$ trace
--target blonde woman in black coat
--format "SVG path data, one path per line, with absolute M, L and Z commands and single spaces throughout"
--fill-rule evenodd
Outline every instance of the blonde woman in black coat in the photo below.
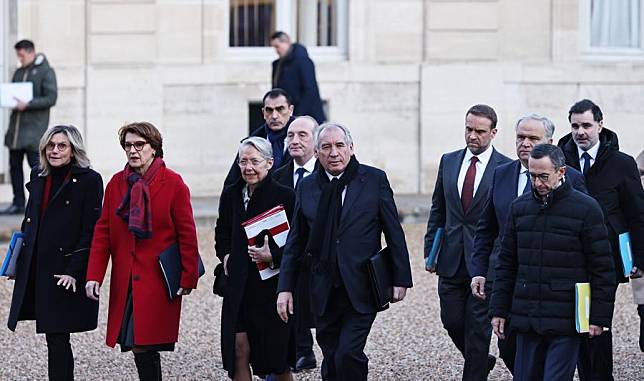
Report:
M 24 242 L 18 261 L 8 326 L 13 332 L 19 320 L 35 320 L 37 333 L 45 333 L 48 350 L 48 372 L 50 380 L 73 380 L 74 361 L 70 343 L 70 333 L 88 331 L 97 328 L 98 303 L 86 297 L 83 288 L 90 244 L 95 224 L 100 214 L 103 194 L 102 176 L 91 169 L 80 132 L 74 126 L 60 125 L 51 128 L 44 133 L 39 146 L 40 164 L 31 171 L 31 180 L 27 185 L 29 197 L 21 230 L 24 235 Z

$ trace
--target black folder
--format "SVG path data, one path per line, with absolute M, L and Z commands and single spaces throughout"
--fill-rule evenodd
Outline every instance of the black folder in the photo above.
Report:
M 393 267 L 390 250 L 386 247 L 368 259 L 368 269 L 372 292 L 377 309 L 382 310 L 387 309 L 393 297 Z
M 163 251 L 159 256 L 159 263 L 170 301 L 171 300 L 177 297 L 177 292 L 180 288 L 181 266 L 181 259 L 178 245 L 175 243 Z M 205 274 L 205 269 L 201 257 L 198 255 L 198 271 L 199 277 Z

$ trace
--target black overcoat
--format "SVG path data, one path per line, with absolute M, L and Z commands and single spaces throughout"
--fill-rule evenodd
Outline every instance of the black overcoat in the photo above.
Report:
M 31 171 L 31 180 L 27 185 L 29 196 L 22 228 L 25 238 L 20 256 L 17 263 L 17 270 L 8 323 L 8 328 L 14 331 L 18 320 L 36 320 L 36 332 L 41 333 L 57 333 L 89 331 L 97 328 L 98 303 L 86 297 L 84 290 L 87 262 L 95 224 L 101 212 L 103 193 L 103 186 L 101 176 L 91 169 L 72 166 L 71 175 L 50 198 L 49 204 L 41 221 L 40 212 L 46 177 L 39 176 L 37 168 Z M 76 293 L 56 285 L 58 280 L 53 277 L 61 274 L 70 275 L 76 279 Z
M 245 182 L 241 180 L 223 190 L 219 206 L 219 215 L 215 231 L 215 244 L 216 254 L 222 263 L 226 254 L 230 254 L 227 264 L 229 278 L 223 302 L 221 320 L 221 345 L 223 364 L 230 377 L 234 378 L 235 344 L 235 329 L 238 325 L 241 312 L 244 308 L 246 316 L 255 316 L 252 322 L 244 322 L 248 324 L 257 325 L 259 329 L 253 334 L 249 329 L 248 334 L 251 347 L 251 363 L 256 374 L 261 374 L 270 371 L 272 366 L 279 366 L 286 358 L 291 366 L 295 366 L 295 343 L 291 320 L 286 324 L 282 322 L 276 310 L 278 275 L 266 280 L 261 280 L 255 265 L 248 255 L 248 239 L 243 227 L 242 223 L 280 204 L 284 205 L 289 221 L 293 211 L 295 196 L 293 190 L 276 183 L 269 174 L 255 190 L 249 202 L 247 210 L 244 211 L 242 193 Z M 271 248 L 274 268 L 281 266 L 282 248 Z M 272 369 L 272 372 L 279 373 L 285 369 Z

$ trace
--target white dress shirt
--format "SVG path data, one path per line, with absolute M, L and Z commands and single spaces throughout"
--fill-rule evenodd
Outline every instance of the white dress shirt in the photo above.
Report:
M 528 170 L 521 162 L 521 167 L 518 180 L 517 193 L 517 197 L 518 197 L 522 195 L 526 185 L 527 185 L 528 179 Z
M 590 162 L 589 169 L 593 165 L 596 159 L 600 145 L 599 140 L 595 145 L 586 151 L 583 150 L 577 146 L 578 150 L 578 154 L 580 165 L 580 167 L 583 171 L 585 159 L 581 159 L 584 152 L 587 152 L 590 156 Z
M 297 170 L 300 168 L 304 168 L 305 170 L 303 177 L 304 178 L 310 175 L 313 171 L 315 167 L 316 158 L 313 156 L 302 166 L 298 165 L 294 160 L 293 163 L 293 183 L 294 187 L 297 183 L 297 179 L 298 177 Z
M 336 176 L 331 175 L 330 173 L 325 171 L 330 181 L 331 180 L 334 178 L 338 178 L 339 179 L 342 177 L 343 173 L 340 174 Z M 343 190 L 342 191 L 342 205 L 344 202 L 347 187 L 345 186 Z
M 476 164 L 476 174 L 475 178 L 473 191 L 473 195 L 475 195 L 487 165 L 491 157 L 494 148 L 490 145 L 487 150 L 477 156 L 478 160 Z M 461 167 L 458 178 L 457 187 L 458 187 L 459 197 L 461 197 L 463 185 L 467 171 L 470 165 L 471 159 L 474 156 L 468 148 L 466 150 Z

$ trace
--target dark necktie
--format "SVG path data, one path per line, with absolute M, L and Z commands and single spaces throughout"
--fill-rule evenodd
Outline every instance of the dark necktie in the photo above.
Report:
M 478 162 L 478 158 L 476 156 L 472 156 L 470 164 L 467 170 L 463 184 L 461 195 L 461 200 L 464 213 L 466 213 L 470 207 L 473 199 L 475 178 L 476 176 L 476 163 Z
M 584 152 L 581 156 L 582 159 L 584 159 L 584 162 L 582 172 L 585 176 L 590 168 L 590 164 L 591 156 L 586 152 Z
M 526 170 L 524 173 L 527 179 L 527 180 L 526 184 L 523 190 L 523 194 L 527 193 L 531 191 L 531 182 L 529 174 L 530 173 Z
M 302 167 L 301 167 L 296 170 L 297 177 L 296 181 L 295 186 L 294 188 L 296 189 L 300 182 L 303 178 L 306 171 L 306 169 Z

